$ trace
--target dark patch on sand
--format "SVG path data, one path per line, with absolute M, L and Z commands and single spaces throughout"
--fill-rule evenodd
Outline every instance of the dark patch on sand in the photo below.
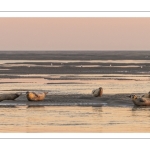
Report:
M 25 95 L 24 94 L 22 95 L 14 101 L 4 101 L 0 102 L 0 106 L 3 106 L 8 104 L 10 106 L 20 106 L 18 105 L 34 106 L 38 107 L 39 106 L 86 106 L 99 107 L 103 106 L 116 107 L 133 107 L 134 105 L 130 98 L 126 97 L 131 94 L 122 94 L 108 95 L 104 95 L 101 97 L 94 97 L 91 95 L 54 95 L 47 95 L 45 100 L 43 101 L 38 101 L 32 102 L 28 101 Z

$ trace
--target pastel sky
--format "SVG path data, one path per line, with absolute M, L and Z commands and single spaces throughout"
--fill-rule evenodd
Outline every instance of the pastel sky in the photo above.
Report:
M 150 18 L 0 18 L 0 50 L 150 50 Z

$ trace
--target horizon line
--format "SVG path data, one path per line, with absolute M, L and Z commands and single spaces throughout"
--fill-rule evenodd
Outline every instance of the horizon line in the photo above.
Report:
M 7 51 L 21 51 L 19 52 L 24 51 L 150 51 L 150 50 L 0 50 L 0 52 L 4 51 L 2 52 Z

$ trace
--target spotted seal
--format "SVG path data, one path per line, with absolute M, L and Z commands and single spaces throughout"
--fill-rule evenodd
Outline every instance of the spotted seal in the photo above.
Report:
M 129 95 L 131 96 L 127 96 L 131 98 L 133 103 L 137 106 L 150 106 L 150 98 L 146 97 L 139 97 L 135 95 Z

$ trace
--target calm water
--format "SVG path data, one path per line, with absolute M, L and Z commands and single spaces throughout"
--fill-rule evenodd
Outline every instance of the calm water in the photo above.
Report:
M 125 132 L 131 133 L 136 132 L 150 132 L 150 108 L 142 108 L 110 107 L 29 107 L 29 108 L 22 106 L 11 108 L 1 108 L 0 115 L 0 121 L 1 119 L 0 128 L 0 132 L 56 132 L 60 133 L 65 132 L 65 133 L 70 132 L 94 132 L 98 133 L 107 132 L 111 133 L 116 132 L 122 133 Z
M 127 93 L 146 93 L 149 91 L 150 81 L 150 75 L 122 75 L 118 74 L 117 77 L 115 75 L 111 75 L 107 76 L 105 74 L 99 75 L 81 75 L 83 74 L 77 75 L 72 75 L 68 74 L 64 75 L 50 75 L 44 74 L 46 75 L 41 75 L 41 77 L 34 75 L 22 76 L 14 78 L 1 78 L 0 81 L 0 93 L 8 93 L 16 91 L 19 92 L 19 91 L 24 92 L 31 90 L 35 91 L 38 90 L 42 91 L 44 90 L 49 91 L 49 94 L 56 94 L 60 95 L 71 94 L 91 94 L 91 91 L 96 88 L 101 86 L 102 87 L 103 87 L 105 95 L 106 94 Z M 48 79 L 44 79 L 47 77 L 51 78 L 50 80 Z M 63 79 L 63 78 L 67 78 L 68 79 Z M 24 77 L 29 77 L 27 78 Z M 55 78 L 54 80 L 52 79 Z

